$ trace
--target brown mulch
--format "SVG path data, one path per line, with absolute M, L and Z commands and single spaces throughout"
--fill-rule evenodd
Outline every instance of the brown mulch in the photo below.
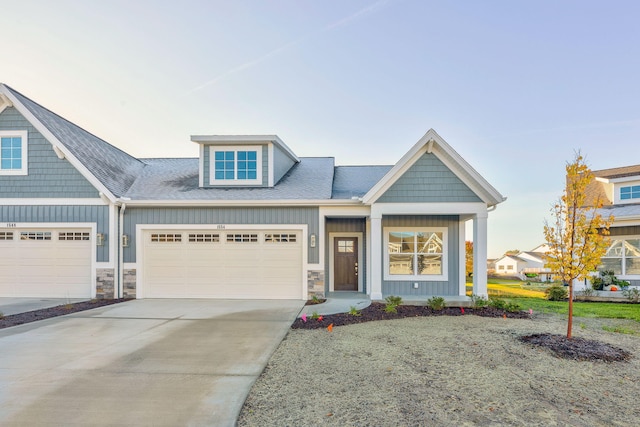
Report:
M 0 318 L 0 329 L 46 319 L 78 312 L 124 302 L 130 299 L 97 299 L 75 303 L 66 304 L 58 306 L 11 315 Z
M 607 362 L 622 361 L 626 361 L 631 357 L 631 353 L 619 348 L 606 343 L 579 337 L 573 337 L 569 339 L 564 335 L 545 333 L 526 335 L 520 337 L 520 341 L 536 346 L 547 348 L 557 356 L 561 358 L 582 361 L 593 361 L 598 360 Z
M 332 324 L 335 326 L 341 326 L 383 320 L 397 319 L 411 317 L 475 315 L 485 317 L 501 317 L 526 319 L 531 317 L 529 313 L 521 311 L 515 312 L 508 312 L 503 310 L 487 307 L 474 309 L 474 308 L 447 307 L 440 310 L 434 310 L 426 306 L 402 305 L 397 307 L 397 313 L 387 313 L 385 310 L 386 305 L 382 303 L 374 303 L 369 306 L 359 311 L 359 315 L 344 313 L 321 316 L 321 318 L 313 319 L 309 316 L 306 321 L 299 318 L 292 324 L 292 329 L 316 329 L 325 328 Z

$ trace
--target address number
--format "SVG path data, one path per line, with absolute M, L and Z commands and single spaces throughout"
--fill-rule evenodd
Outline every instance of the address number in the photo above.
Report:
M 15 228 L 17 227 L 16 223 L 6 223 L 6 227 L 9 228 Z
M 217 225 L 217 229 L 224 229 L 227 227 L 224 225 Z

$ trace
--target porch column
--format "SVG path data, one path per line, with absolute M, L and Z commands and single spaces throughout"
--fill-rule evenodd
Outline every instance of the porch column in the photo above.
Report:
M 370 298 L 373 300 L 382 300 L 382 239 L 382 227 L 381 216 L 375 216 L 371 215 L 371 233 L 370 237 L 371 245 L 371 263 L 370 288 Z
M 459 260 L 459 296 L 466 296 L 466 221 L 461 220 L 458 225 L 459 231 L 459 252 L 458 256 Z
M 486 211 L 475 215 L 473 221 L 473 294 L 481 296 L 488 297 L 487 286 L 487 219 L 488 215 Z

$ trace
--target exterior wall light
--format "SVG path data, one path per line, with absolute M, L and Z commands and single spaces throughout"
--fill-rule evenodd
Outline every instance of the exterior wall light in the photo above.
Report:
M 96 238 L 96 245 L 99 246 L 103 246 L 106 239 L 106 235 L 103 233 L 97 233 Z
M 123 235 L 122 238 L 122 247 L 128 247 L 129 245 L 129 236 L 127 235 Z
M 310 237 L 310 246 L 311 248 L 315 248 L 316 246 L 316 234 L 311 234 Z

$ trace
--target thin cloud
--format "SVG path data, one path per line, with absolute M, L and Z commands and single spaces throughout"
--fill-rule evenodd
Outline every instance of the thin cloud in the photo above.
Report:
M 331 30 L 348 25 L 353 22 L 366 16 L 376 12 L 395 0 L 380 0 L 367 6 L 353 14 L 339 20 L 326 26 L 320 30 L 306 35 L 295 40 L 287 43 L 275 49 L 256 59 L 252 60 L 226 71 L 210 80 L 188 91 L 187 94 L 193 93 L 215 84 L 228 77 L 254 67 L 278 55 L 292 47 L 300 44 L 313 36 L 318 35 Z

